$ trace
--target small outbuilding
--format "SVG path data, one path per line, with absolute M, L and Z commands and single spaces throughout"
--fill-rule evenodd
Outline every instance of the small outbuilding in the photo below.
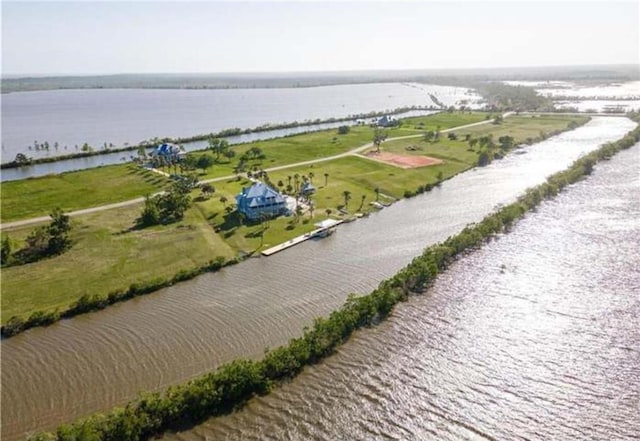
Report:
M 303 196 L 307 197 L 315 193 L 316 189 L 310 181 L 305 181 L 302 185 L 299 191 L 299 194 Z

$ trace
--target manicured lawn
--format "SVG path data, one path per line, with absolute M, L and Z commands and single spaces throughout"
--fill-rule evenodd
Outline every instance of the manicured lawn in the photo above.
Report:
M 110 210 L 73 219 L 73 247 L 63 255 L 29 264 L 2 269 L 2 322 L 5 323 L 13 315 L 25 316 L 36 310 L 65 308 L 84 294 L 98 294 L 105 295 L 116 289 L 128 288 L 131 283 L 171 277 L 180 270 L 194 268 L 220 256 L 231 258 L 236 254 L 205 221 L 198 210 L 191 209 L 183 221 L 172 225 L 129 231 L 140 211 L 140 206 Z M 32 230 L 31 227 L 11 232 L 10 237 L 17 242 Z
M 56 205 L 67 211 L 97 206 L 131 199 L 161 190 L 168 181 L 160 175 L 129 164 L 104 167 L 12 182 L 2 183 L 2 203 L 1 218 L 3 222 L 47 215 Z M 370 142 L 373 136 L 373 128 L 366 126 L 355 126 L 345 135 L 339 135 L 335 129 L 246 144 L 232 147 L 237 156 L 229 162 L 222 160 L 204 173 L 198 170 L 200 180 L 231 176 L 240 156 L 251 147 L 259 147 L 266 154 L 266 159 L 248 162 L 249 167 L 267 168 L 300 162 L 343 153 Z M 484 120 L 487 113 L 463 113 L 453 112 L 403 120 L 403 127 L 386 129 L 389 137 L 418 133 L 424 130 L 435 130 L 438 126 L 442 129 Z M 194 152 L 195 157 L 204 154 L 215 155 L 211 152 Z
M 94 169 L 2 183 L 1 188 L 2 199 L 1 204 L 1 218 L 3 222 L 46 215 L 53 209 L 58 206 L 65 211 L 73 210 L 130 199 L 161 190 L 169 180 L 161 175 L 131 164 L 124 165 L 108 166 Z
M 437 130 L 438 126 L 442 130 L 448 129 L 453 127 L 465 125 L 486 120 L 489 114 L 485 112 L 462 112 L 455 111 L 451 113 L 447 112 L 443 112 L 433 115 L 410 118 L 402 120 L 402 129 L 418 131 Z
M 491 133 L 496 141 L 501 136 L 509 135 L 515 138 L 517 142 L 523 142 L 530 137 L 535 137 L 539 135 L 541 131 L 548 132 L 566 128 L 572 120 L 581 123 L 588 121 L 589 117 L 585 116 L 563 115 L 513 115 L 504 119 L 502 123 L 497 125 L 493 124 L 481 125 L 466 129 L 462 129 L 455 133 L 462 139 L 466 133 L 470 134 L 474 137 L 479 137 Z

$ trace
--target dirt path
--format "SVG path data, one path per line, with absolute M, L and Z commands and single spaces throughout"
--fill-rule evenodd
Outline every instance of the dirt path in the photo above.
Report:
M 331 156 L 279 166 L 263 169 L 267 172 L 271 172 L 329 161 L 355 155 L 369 148 L 373 147 L 373 143 L 371 142 L 343 153 Z M 72 217 L 139 204 L 145 201 L 143 196 L 135 199 L 78 210 L 66 213 Z M 32 218 L 0 224 L 0 230 L 9 230 L 25 226 L 42 223 L 50 221 L 50 215 Z M 453 131 L 490 123 L 493 120 L 486 120 L 478 122 L 450 128 L 441 131 L 441 133 L 447 133 Z M 235 174 L 199 181 L 202 183 L 210 183 L 219 182 L 235 178 Z M 422 133 L 418 134 L 400 136 L 388 139 L 387 141 L 391 141 L 423 137 Z M 507 112 L 502 117 L 507 117 L 514 112 Z M 161 194 L 161 192 L 155 194 Z

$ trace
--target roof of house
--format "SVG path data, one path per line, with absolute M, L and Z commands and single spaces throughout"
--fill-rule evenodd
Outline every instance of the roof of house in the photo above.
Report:
M 284 197 L 279 193 L 265 184 L 260 182 L 256 182 L 250 188 L 243 188 L 241 194 L 238 195 L 247 199 L 249 207 L 257 207 L 265 204 L 267 201 L 271 203 L 285 203 Z
M 178 145 L 169 143 L 165 143 L 158 145 L 155 150 L 154 153 L 158 155 L 173 155 L 182 153 L 181 149 Z
M 310 193 L 315 191 L 316 189 L 310 181 L 305 181 L 307 182 L 304 182 L 300 189 L 300 192 L 303 193 Z

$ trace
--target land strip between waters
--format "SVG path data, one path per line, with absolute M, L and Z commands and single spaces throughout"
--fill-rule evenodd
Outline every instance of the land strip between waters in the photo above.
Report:
M 308 365 L 316 363 L 329 356 L 358 329 L 374 325 L 388 316 L 398 302 L 405 301 L 412 295 L 424 292 L 442 270 L 464 252 L 481 246 L 486 240 L 504 231 L 526 213 L 591 172 L 599 160 L 608 159 L 619 151 L 635 145 L 640 139 L 640 131 L 637 127 L 619 141 L 606 144 L 574 162 L 571 167 L 548 178 L 546 182 L 529 190 L 515 202 L 504 207 L 442 243 L 431 246 L 393 277 L 383 282 L 369 295 L 349 298 L 344 306 L 325 319 L 317 319 L 311 329 L 305 331 L 302 337 L 291 340 L 289 344 L 269 352 L 261 361 L 238 360 L 180 386 L 173 387 L 165 394 L 147 394 L 123 408 L 118 408 L 107 414 L 100 414 L 60 428 L 57 435 L 41 433 L 31 440 L 64 440 L 87 436 L 97 439 L 148 439 L 167 430 L 179 430 L 199 423 L 207 418 L 227 412 L 244 403 L 253 396 L 264 394 L 281 381 L 294 377 Z
M 269 172 L 278 171 L 330 161 L 355 155 L 368 149 L 373 147 L 373 143 L 369 142 L 349 151 L 335 155 L 289 164 L 267 168 L 263 170 Z M 139 204 L 145 201 L 143 196 L 125 201 L 78 210 L 73 211 L 65 214 L 71 216 L 77 216 Z M 27 219 L 0 224 L 0 230 L 9 231 L 15 228 L 38 224 L 50 221 L 50 216 L 40 216 L 33 218 Z M 491 119 L 464 125 L 442 130 L 441 133 L 447 133 L 490 123 L 493 121 Z M 202 180 L 202 184 L 221 182 L 236 178 L 236 175 L 229 175 L 220 177 Z M 422 134 L 407 135 L 390 138 L 385 141 L 392 141 L 422 137 Z M 515 112 L 508 112 L 503 114 L 503 117 L 508 117 Z
M 239 255 L 230 254 L 229 244 L 255 234 L 251 227 L 244 227 L 230 239 L 221 223 L 208 221 L 218 211 L 203 211 L 200 203 L 196 203 L 194 210 L 190 210 L 189 220 L 174 227 L 162 228 L 150 234 L 144 231 L 123 235 L 121 228 L 129 228 L 127 218 L 135 213 L 135 209 L 112 210 L 110 214 L 89 215 L 77 224 L 79 231 L 98 221 L 101 229 L 97 236 L 90 230 L 82 234 L 84 238 L 68 254 L 27 266 L 13 266 L 6 275 L 2 335 L 9 337 L 35 326 L 46 326 L 62 319 L 101 309 L 119 302 L 188 280 L 206 272 L 213 272 L 242 260 L 246 252 Z M 411 197 L 429 190 L 436 184 L 476 165 L 476 153 L 459 146 L 444 169 L 444 174 L 429 167 L 408 173 L 418 178 L 407 179 L 395 173 L 392 166 L 376 164 L 350 152 L 372 146 L 368 144 L 334 156 L 345 156 L 337 163 L 352 162 L 358 164 L 358 169 L 348 169 L 347 173 L 366 174 L 368 181 L 359 183 L 352 191 L 360 190 L 363 183 L 369 190 L 376 186 L 391 182 L 394 187 L 389 187 L 395 199 Z M 538 127 L 548 130 L 546 119 L 525 117 L 500 125 L 487 126 L 487 121 L 453 127 L 449 130 L 472 126 L 482 126 L 479 133 L 519 133 L 518 138 L 524 142 L 526 135 L 538 135 Z M 308 218 L 302 224 L 286 219 L 277 219 L 268 231 L 273 233 L 264 245 L 269 248 L 309 230 Z M 176 260 L 156 256 L 157 252 L 138 247 L 121 249 L 123 243 L 139 235 L 147 240 L 152 250 L 175 249 L 182 263 L 176 266 Z M 555 118 L 553 134 L 575 127 L 575 120 Z M 389 150 L 402 148 L 403 141 L 424 135 L 408 135 L 389 140 Z M 121 219 L 118 230 L 104 231 L 104 222 L 114 218 Z M 77 267 L 77 261 L 92 265 L 97 270 L 87 273 Z M 342 191 L 348 183 L 335 177 L 332 186 Z M 233 179 L 233 185 L 226 183 L 220 187 L 238 187 L 246 184 Z M 329 171 L 335 176 L 341 168 L 334 161 Z M 255 241 L 249 254 L 257 252 L 263 244 L 262 239 L 259 245 Z M 522 124 L 528 125 L 534 123 L 533 129 L 521 132 Z M 326 190 L 322 190 L 317 201 L 326 200 Z M 130 259 L 131 255 L 144 255 L 146 259 Z M 222 193 L 232 197 L 229 188 L 221 189 Z M 131 268 L 123 272 L 122 259 Z M 94 239 L 112 236 L 108 242 Z M 275 183 L 279 176 L 276 171 L 271 177 Z M 98 256 L 86 250 L 101 250 Z M 54 286 L 54 290 L 42 290 L 46 286 Z M 421 139 L 429 154 L 428 143 Z M 446 145 L 435 149 L 447 151 Z M 287 169 L 289 165 L 272 168 Z M 16 295 L 26 290 L 28 295 Z M 533 138 L 526 138 L 529 144 Z M 302 175 L 305 169 L 298 169 Z M 223 236 L 227 243 L 221 243 Z

